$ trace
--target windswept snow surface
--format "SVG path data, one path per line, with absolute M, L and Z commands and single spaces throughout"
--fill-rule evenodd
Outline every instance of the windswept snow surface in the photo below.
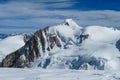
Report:
M 14 36 L 10 36 L 4 39 L 0 40 L 0 63 L 2 59 L 7 55 L 15 51 L 23 46 L 24 46 L 25 42 L 24 41 L 24 36 L 22 35 L 18 35 Z
M 34 69 L 29 69 L 23 68 L 25 69 L 7 68 L 1 68 L 0 71 L 0 80 L 120 80 L 120 72 L 118 71 L 101 71 L 97 70 L 96 72 L 96 70 L 92 71 L 80 70 L 73 70 L 57 69 L 42 69 L 38 68 Z

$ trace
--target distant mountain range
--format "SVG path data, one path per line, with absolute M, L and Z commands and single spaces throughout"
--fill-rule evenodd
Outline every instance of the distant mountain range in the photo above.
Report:
M 0 39 L 4 39 L 4 38 L 8 37 L 8 34 L 4 34 L 0 33 Z

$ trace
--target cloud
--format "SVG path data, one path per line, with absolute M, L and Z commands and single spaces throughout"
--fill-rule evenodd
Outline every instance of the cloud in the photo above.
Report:
M 11 1 L 15 1 L 19 2 L 17 1 L 22 2 L 29 2 L 27 1 L 32 2 L 66 2 L 71 0 L 8 0 Z
M 57 8 L 68 8 L 76 4 L 76 3 L 79 3 L 77 1 L 74 0 L 8 0 L 8 1 L 6 1 L 6 4 L 3 5 L 8 5 L 11 4 L 11 6 L 15 6 L 18 5 L 19 7 L 20 5 L 24 5 L 20 7 L 24 7 L 25 5 L 28 6 L 28 3 L 30 5 L 30 4 L 35 5 L 31 7 L 34 7 L 35 8 L 35 7 L 39 9 L 57 9 Z M 14 4 L 14 5 L 13 5 Z M 37 6 L 37 7 L 36 6 Z M 39 6 L 39 7 L 38 6 Z
M 43 1 L 44 0 L 38 0 L 42 2 L 40 2 L 41 3 L 27 2 L 28 1 L 19 2 L 15 1 L 11 0 L 13 1 L 4 4 L 0 4 L 0 32 L 5 32 L 10 31 L 8 32 L 20 31 L 18 32 L 22 31 L 23 27 L 25 29 L 24 31 L 35 31 L 36 29 L 43 28 L 49 25 L 50 26 L 56 25 L 60 23 L 67 18 L 71 18 L 75 20 L 80 26 L 97 25 L 103 26 L 114 27 L 119 27 L 120 25 L 120 11 L 107 10 L 89 11 L 72 10 L 68 9 L 60 9 L 61 8 L 67 8 L 72 6 L 76 4 L 74 3 L 72 3 L 71 0 L 57 0 L 57 2 L 60 2 L 62 3 L 57 3 L 56 2 L 51 4 L 45 3 L 41 1 Z M 53 0 L 46 0 L 46 2 L 55 1 Z M 63 3 L 62 2 L 62 1 L 66 1 L 67 2 Z M 55 9 L 55 8 L 59 8 L 59 9 Z

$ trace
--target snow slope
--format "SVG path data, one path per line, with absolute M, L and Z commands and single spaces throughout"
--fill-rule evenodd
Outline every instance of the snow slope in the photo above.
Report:
M 50 32 L 51 34 L 55 34 L 59 36 L 62 40 L 62 41 L 66 42 L 70 40 L 72 40 L 74 43 L 76 40 L 76 36 L 78 36 L 82 33 L 81 32 L 82 27 L 81 27 L 75 23 L 72 19 L 66 19 L 64 22 L 59 25 L 51 27 L 50 28 Z M 67 26 L 67 24 L 68 24 L 68 25 Z
M 101 71 L 97 70 L 96 72 L 96 70 L 92 71 L 76 70 L 72 70 L 58 69 L 42 69 L 38 68 L 34 69 L 19 69 L 13 68 L 15 69 L 11 68 L 1 68 L 0 71 L 0 79 L 3 80 L 120 80 L 120 72 L 118 71 Z
M 15 51 L 23 46 L 24 46 L 25 42 L 24 41 L 24 36 L 22 35 L 18 35 L 14 36 L 10 36 L 4 39 L 0 40 L 0 63 L 2 59 L 7 55 Z
M 110 28 L 99 26 L 89 26 L 85 28 L 83 28 L 77 25 L 73 20 L 69 19 L 66 20 L 66 21 L 59 25 L 51 27 L 50 29 L 50 33 L 57 35 L 58 35 L 61 40 L 62 46 L 63 44 L 62 48 L 58 49 L 57 47 L 52 50 L 49 52 L 47 52 L 47 58 L 46 55 L 36 61 L 36 65 L 34 62 L 34 66 L 32 64 L 32 67 L 37 67 L 39 65 L 40 67 L 44 66 L 44 68 L 48 68 L 67 69 L 83 69 L 84 66 L 87 66 L 87 69 L 92 70 L 98 69 L 99 70 L 120 70 L 120 53 L 118 49 L 116 47 L 116 43 L 120 38 L 120 31 L 112 28 Z M 81 42 L 80 44 L 80 35 L 89 35 L 87 39 L 83 40 L 82 44 Z

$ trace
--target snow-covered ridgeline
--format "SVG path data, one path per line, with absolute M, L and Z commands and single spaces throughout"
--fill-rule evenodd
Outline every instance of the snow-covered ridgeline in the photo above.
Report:
M 28 47 L 28 54 L 33 54 L 31 55 L 30 55 L 33 60 L 32 64 L 30 64 L 30 67 L 39 67 L 46 68 L 73 69 L 89 69 L 110 70 L 119 70 L 120 62 L 119 42 L 120 36 L 120 31 L 112 28 L 110 28 L 99 26 L 90 26 L 83 28 L 78 25 L 71 19 L 66 19 L 62 24 L 44 29 L 45 30 L 41 30 L 35 33 L 34 37 L 24 46 L 22 50 L 26 50 Z M 35 58 L 32 56 L 36 56 L 36 54 L 40 54 L 42 56 L 40 57 Z M 30 51 L 33 50 L 32 52 Z M 41 53 L 37 53 L 38 52 L 39 52 Z
M 0 43 L 0 63 L 4 57 L 5 59 L 5 56 L 19 49 L 23 46 L 25 45 L 24 39 L 24 35 L 18 35 L 14 36 L 11 36 L 1 40 Z

